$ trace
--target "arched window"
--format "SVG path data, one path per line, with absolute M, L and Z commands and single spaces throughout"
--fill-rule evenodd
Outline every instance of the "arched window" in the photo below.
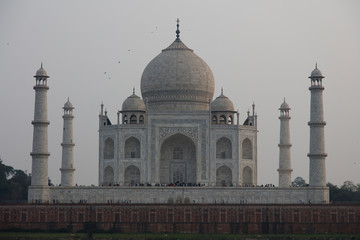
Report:
M 125 142 L 125 158 L 140 158 L 140 143 L 138 139 L 134 137 L 129 137 Z
M 230 186 L 232 183 L 232 172 L 230 168 L 224 165 L 220 167 L 219 167 L 216 172 L 216 186 L 221 186 L 225 187 L 226 186 Z
M 140 182 L 140 170 L 136 166 L 130 165 L 132 166 L 127 167 L 125 171 L 125 185 L 130 186 L 138 185 Z
M 144 124 L 144 116 L 142 115 L 140 115 L 139 119 L 139 123 L 142 124 Z
M 228 124 L 233 124 L 233 119 L 231 115 L 228 117 Z
M 217 123 L 217 118 L 215 114 L 212 118 L 212 123 L 215 124 Z
M 216 158 L 232 158 L 232 145 L 231 141 L 227 138 L 225 137 L 221 137 L 216 143 Z
M 173 159 L 183 159 L 183 149 L 177 147 L 177 149 L 176 147 L 173 151 Z
M 247 166 L 243 170 L 243 185 L 246 186 L 251 187 L 253 184 L 253 176 L 252 176 L 253 174 L 251 168 Z
M 223 115 L 221 115 L 219 119 L 219 123 L 222 124 L 226 124 L 226 117 Z
M 114 142 L 111 138 L 107 138 L 104 143 L 103 154 L 103 158 L 106 159 L 113 159 L 114 157 Z
M 108 166 L 104 169 L 103 184 L 106 185 L 113 184 L 114 180 L 114 172 L 112 167 Z
M 136 115 L 132 115 L 130 118 L 130 124 L 136 124 L 137 123 L 137 119 Z
M 123 118 L 123 124 L 127 124 L 128 122 L 127 115 L 124 115 Z
M 253 157 L 253 152 L 252 145 L 251 141 L 247 138 L 243 141 L 242 146 L 242 157 L 245 159 L 252 159 Z

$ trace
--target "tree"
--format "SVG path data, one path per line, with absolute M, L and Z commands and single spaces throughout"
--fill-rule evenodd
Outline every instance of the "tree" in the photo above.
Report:
M 343 189 L 347 191 L 354 192 L 356 192 L 358 189 L 356 185 L 351 181 L 345 181 L 343 185 L 342 184 L 341 189 Z
M 327 183 L 328 188 L 329 186 L 330 201 L 339 202 L 359 202 L 360 200 L 360 191 L 359 184 L 355 185 L 352 181 L 345 181 L 343 185 L 339 188 L 339 187 L 333 184 L 329 183 Z
M 292 187 L 306 187 L 307 185 L 304 179 L 303 178 L 299 176 L 300 177 L 296 177 L 292 183 L 292 185 L 291 183 Z
M 0 158 L 0 200 L 3 201 L 15 200 L 18 201 L 23 201 L 27 199 L 28 191 L 28 187 L 31 183 L 31 179 L 30 175 L 25 172 L 21 170 L 14 169 L 13 167 L 4 164 Z

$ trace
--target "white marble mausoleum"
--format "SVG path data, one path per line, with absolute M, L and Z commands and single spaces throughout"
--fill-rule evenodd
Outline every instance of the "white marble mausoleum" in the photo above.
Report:
M 291 178 L 290 107 L 285 101 L 280 105 L 279 187 L 266 188 L 257 186 L 257 118 L 254 104 L 243 120 L 239 119 L 239 112 L 235 111 L 233 103 L 221 90 L 220 95 L 214 98 L 215 81 L 211 70 L 205 61 L 198 56 L 180 40 L 179 24 L 177 24 L 176 39 L 147 64 L 141 78 L 141 97 L 134 92 L 124 100 L 121 111 L 117 112 L 117 119 L 109 119 L 102 103 L 99 118 L 99 185 L 95 187 L 82 187 L 74 186 L 74 169 L 73 106 L 68 99 L 64 106 L 64 127 L 62 147 L 63 153 L 61 165 L 61 186 L 48 186 L 48 162 L 47 130 L 49 123 L 47 116 L 47 82 L 49 77 L 43 66 L 36 72 L 35 98 L 34 133 L 32 157 L 32 182 L 29 191 L 28 202 L 55 202 L 66 203 L 73 202 L 102 203 L 106 202 L 161 203 L 181 202 L 186 203 L 304 203 L 310 201 L 314 203 L 325 203 L 329 201 L 328 188 L 326 188 L 324 131 L 322 85 L 323 74 L 316 68 L 311 74 L 311 118 L 309 123 L 310 129 L 310 186 L 298 188 L 291 187 Z

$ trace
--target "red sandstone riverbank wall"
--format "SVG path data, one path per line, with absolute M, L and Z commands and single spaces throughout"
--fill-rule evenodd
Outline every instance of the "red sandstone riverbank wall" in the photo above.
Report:
M 16 230 L 69 231 L 75 232 L 80 231 L 96 231 L 129 232 L 174 233 L 229 233 L 252 234 L 272 234 L 286 233 L 290 234 L 307 233 L 360 233 L 360 205 L 285 205 L 215 204 L 9 204 L 0 206 L 0 230 Z

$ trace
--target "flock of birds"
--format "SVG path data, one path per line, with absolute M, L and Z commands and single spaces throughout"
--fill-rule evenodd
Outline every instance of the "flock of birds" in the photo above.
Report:
M 106 71 L 104 71 L 104 74 L 106 78 L 110 80 L 111 79 L 111 75 Z M 158 27 L 156 25 L 155 30 L 151 31 L 151 35 L 152 34 L 156 31 L 157 31 Z M 116 63 L 120 64 L 122 62 L 120 60 Z M 126 50 L 129 52 L 131 52 L 131 49 Z
M 104 71 L 105 78 L 109 79 L 110 80 L 111 80 L 111 76 L 108 71 Z M 153 34 L 158 30 L 158 26 L 156 26 L 154 30 L 149 33 Z M 119 64 L 121 63 L 120 59 L 117 63 Z M 126 50 L 129 52 L 131 52 L 131 49 Z M 186 29 L 189 31 L 190 31 L 190 29 Z

